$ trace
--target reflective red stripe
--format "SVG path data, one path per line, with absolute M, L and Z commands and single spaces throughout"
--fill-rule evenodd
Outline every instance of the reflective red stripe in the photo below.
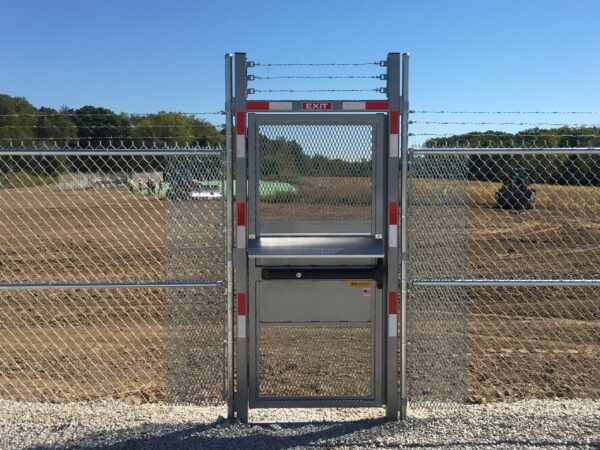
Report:
M 236 115 L 236 134 L 239 135 L 244 135 L 245 133 L 245 113 L 243 112 L 237 112 Z
M 387 110 L 388 108 L 388 102 L 386 101 L 366 101 L 365 104 L 365 109 L 368 110 Z
M 247 101 L 246 104 L 246 109 L 249 111 L 268 111 L 270 107 L 269 102 L 270 101 Z
M 397 225 L 398 223 L 398 203 L 396 202 L 390 202 L 389 205 L 389 225 Z
M 397 314 L 397 305 L 398 295 L 396 291 L 391 291 L 393 292 L 389 292 L 388 299 L 388 314 Z
M 246 224 L 246 204 L 242 202 L 238 202 L 237 205 L 237 225 L 240 226 L 245 226 Z
M 399 132 L 399 115 L 398 111 L 392 111 L 389 113 L 390 119 L 390 124 L 389 128 L 390 130 L 390 134 L 398 134 Z
M 238 316 L 245 316 L 246 314 L 246 297 L 245 293 L 238 293 L 237 296 L 238 305 L 237 306 Z

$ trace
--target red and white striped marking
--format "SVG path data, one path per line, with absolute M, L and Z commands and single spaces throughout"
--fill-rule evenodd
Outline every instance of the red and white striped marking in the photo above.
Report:
M 323 111 L 328 112 L 337 110 L 354 112 L 365 111 L 388 111 L 388 101 L 381 101 L 366 100 L 364 101 L 343 101 L 340 108 L 334 108 L 334 101 L 301 101 L 296 108 L 299 111 Z M 290 101 L 246 101 L 246 111 L 294 111 L 294 103 Z
M 389 139 L 390 157 L 399 157 L 399 115 L 398 111 L 390 111 L 389 116 L 390 121 L 389 126 L 390 137 Z
M 246 248 L 246 204 L 242 202 L 238 202 L 236 206 L 237 206 L 237 234 L 236 238 L 237 242 L 237 248 Z
M 388 101 L 348 101 L 346 102 L 342 102 L 342 110 L 347 111 L 369 111 L 388 110 Z
M 389 202 L 389 214 L 388 237 L 388 245 L 391 249 L 397 247 L 398 222 L 398 202 Z
M 397 291 L 393 291 L 388 293 L 388 337 L 397 337 L 397 318 L 398 300 L 398 296 Z
M 237 296 L 237 338 L 246 338 L 246 293 L 238 293 Z
M 245 116 L 245 112 L 236 112 L 236 149 L 238 158 L 245 158 L 246 148 L 245 132 L 246 132 Z
M 246 101 L 246 109 L 249 111 L 292 111 L 293 107 L 293 102 L 273 101 Z

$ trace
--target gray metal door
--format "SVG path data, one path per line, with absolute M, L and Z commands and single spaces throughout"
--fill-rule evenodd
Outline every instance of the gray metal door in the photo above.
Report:
M 377 247 L 384 232 L 385 173 L 384 164 L 384 114 L 294 115 L 248 114 L 248 243 L 249 390 L 249 407 L 381 405 L 383 391 L 384 305 L 383 284 L 370 275 L 384 255 L 383 248 Z M 287 270 L 293 272 L 291 279 L 285 276 Z M 322 280 L 318 276 L 330 270 Z

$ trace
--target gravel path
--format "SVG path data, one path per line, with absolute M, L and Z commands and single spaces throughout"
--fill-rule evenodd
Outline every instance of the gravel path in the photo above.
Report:
M 460 449 L 511 448 L 577 448 L 600 449 L 600 401 L 583 400 L 553 401 L 530 400 L 521 402 L 466 406 L 455 410 L 410 410 L 410 418 L 404 422 L 388 422 L 382 419 L 383 409 L 321 410 L 256 410 L 251 412 L 251 425 L 223 420 L 223 407 L 177 407 L 153 404 L 134 406 L 119 402 L 86 403 L 61 405 L 23 403 L 0 401 L 0 448 L 87 448 L 91 447 L 126 448 L 350 448 L 407 448 L 428 449 L 443 448 Z

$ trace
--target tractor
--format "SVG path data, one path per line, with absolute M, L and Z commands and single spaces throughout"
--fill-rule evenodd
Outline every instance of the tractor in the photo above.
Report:
M 495 197 L 498 207 L 502 209 L 515 210 L 531 209 L 534 205 L 536 195 L 536 191 L 530 187 L 529 176 L 525 170 L 520 170 L 512 173 L 503 183 L 502 187 L 495 193 Z

